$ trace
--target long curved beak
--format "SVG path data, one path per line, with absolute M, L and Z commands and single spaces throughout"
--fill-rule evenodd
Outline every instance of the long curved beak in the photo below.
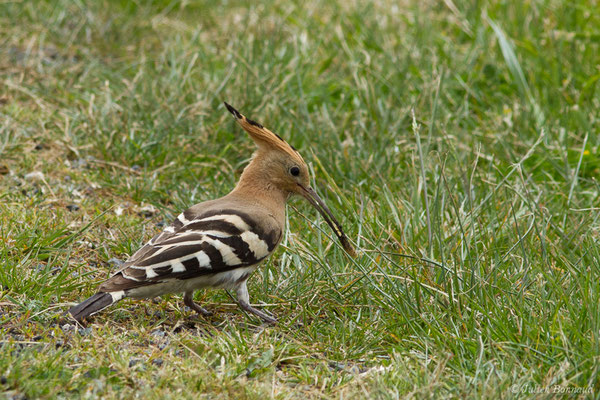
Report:
M 351 257 L 356 257 L 356 251 L 348 239 L 339 223 L 332 213 L 323 201 L 311 187 L 306 187 L 299 185 L 302 190 L 301 193 L 313 207 L 317 209 L 338 238 L 344 249 Z

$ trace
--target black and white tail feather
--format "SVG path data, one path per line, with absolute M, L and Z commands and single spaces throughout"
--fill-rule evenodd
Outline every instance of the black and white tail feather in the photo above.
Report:
M 86 317 L 94 314 L 112 305 L 115 301 L 113 297 L 110 293 L 97 293 L 92 296 L 81 303 L 71 308 L 69 311 L 73 317 L 78 321 L 82 321 Z

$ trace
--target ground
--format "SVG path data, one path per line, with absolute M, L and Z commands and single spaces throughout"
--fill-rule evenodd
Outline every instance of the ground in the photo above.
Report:
M 555 393 L 576 397 L 600 396 L 600 186 L 599 119 L 600 11 L 593 1 L 558 1 L 308 1 L 298 5 L 282 1 L 4 1 L 0 8 L 0 389 L 7 398 L 363 398 L 482 398 L 539 397 Z M 196 299 L 215 314 L 205 319 L 183 307 L 181 295 L 121 303 L 79 327 L 62 313 L 89 295 L 134 251 L 187 206 L 228 193 L 253 152 L 253 144 L 224 108 L 224 100 L 285 138 L 309 161 L 316 187 L 359 250 L 357 259 L 348 257 L 318 214 L 300 198 L 290 202 L 284 243 L 249 281 L 251 302 L 279 317 L 278 325 L 266 328 L 255 318 L 244 314 L 225 291 L 197 292 Z

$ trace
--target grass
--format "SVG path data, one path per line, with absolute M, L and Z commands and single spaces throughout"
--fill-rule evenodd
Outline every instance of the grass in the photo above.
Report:
M 7 398 L 101 397 L 106 398 L 400 398 L 411 397 L 486 398 L 537 397 L 556 393 L 571 397 L 600 396 L 600 306 L 599 119 L 600 9 L 588 1 L 464 2 L 341 2 L 310 0 L 300 6 L 278 0 L 263 2 L 156 1 L 150 2 L 105 1 L 3 2 L 0 7 L 0 389 Z M 288 230 L 280 250 L 250 279 L 250 299 L 279 317 L 279 325 L 264 329 L 256 319 L 244 315 L 224 291 L 200 292 L 196 298 L 216 314 L 205 320 L 182 308 L 180 295 L 145 301 L 126 301 L 96 317 L 87 328 L 73 326 L 61 313 L 90 294 L 127 257 L 185 207 L 229 192 L 254 148 L 222 106 L 223 99 L 288 139 L 311 164 L 316 186 L 360 250 L 358 259 L 347 258 L 319 216 L 300 199 L 290 202 Z

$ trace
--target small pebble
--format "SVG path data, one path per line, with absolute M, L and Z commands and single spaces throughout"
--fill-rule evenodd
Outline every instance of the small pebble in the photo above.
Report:
M 81 208 L 77 205 L 73 204 L 70 204 L 66 206 L 67 209 L 72 212 L 75 211 L 79 210 Z
M 85 336 L 89 335 L 92 331 L 92 328 L 90 327 L 86 328 L 82 328 L 78 330 L 78 332 L 81 336 Z
M 330 362 L 329 365 L 329 367 L 337 371 L 341 371 L 345 369 L 346 367 L 346 365 L 342 363 L 336 362 Z
M 130 368 L 134 366 L 140 362 L 140 360 L 138 359 L 130 359 L 129 364 L 129 366 Z
M 38 171 L 34 171 L 29 173 L 24 176 L 25 180 L 32 181 L 44 180 L 44 175 L 42 172 Z
M 161 338 L 165 336 L 165 331 L 162 330 L 162 329 L 158 329 L 151 332 L 151 334 L 152 336 L 159 337 Z
M 163 350 L 169 345 L 170 341 L 168 340 L 166 340 L 166 341 L 159 344 L 158 346 L 159 350 Z
M 161 366 L 163 365 L 163 360 L 159 358 L 158 359 L 154 359 L 152 362 L 152 364 L 153 364 L 160 367 Z
M 108 260 L 108 263 L 113 267 L 120 267 L 123 263 L 123 261 L 119 259 L 115 258 L 112 258 Z
M 156 214 L 157 210 L 154 206 L 150 205 L 146 205 L 138 209 L 137 214 L 144 217 L 149 218 Z
M 74 169 L 86 168 L 88 165 L 88 161 L 85 159 L 81 158 L 71 162 L 71 167 Z

